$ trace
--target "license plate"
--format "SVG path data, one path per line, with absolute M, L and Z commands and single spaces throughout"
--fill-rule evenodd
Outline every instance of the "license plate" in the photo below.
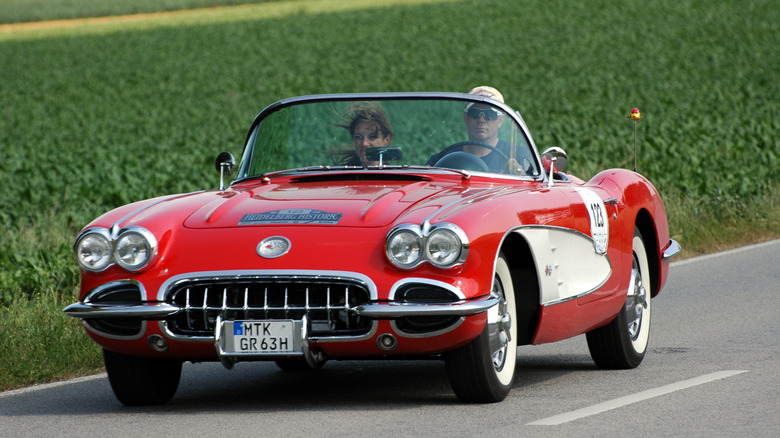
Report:
M 295 325 L 293 320 L 252 320 L 250 321 L 225 321 L 223 328 L 226 336 L 225 351 L 229 353 L 248 354 L 283 353 L 295 351 L 296 346 L 294 333 Z

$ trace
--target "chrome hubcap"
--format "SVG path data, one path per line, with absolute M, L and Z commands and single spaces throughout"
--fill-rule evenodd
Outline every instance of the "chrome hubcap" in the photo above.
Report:
M 628 332 L 630 337 L 633 341 L 637 339 L 641 329 L 642 317 L 645 310 L 648 306 L 647 299 L 647 292 L 643 285 L 641 274 L 635 262 L 632 271 L 632 278 L 625 305 L 625 311 L 628 327 Z
M 507 355 L 508 345 L 511 340 L 511 331 L 512 319 L 508 310 L 508 306 L 500 280 L 497 275 L 495 280 L 492 295 L 500 298 L 499 304 L 489 311 L 488 315 L 489 335 L 489 341 L 492 354 L 492 360 L 494 368 L 498 371 L 502 369 L 505 363 Z

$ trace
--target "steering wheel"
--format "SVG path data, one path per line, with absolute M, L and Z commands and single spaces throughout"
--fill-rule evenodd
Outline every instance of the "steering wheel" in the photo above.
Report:
M 446 147 L 441 153 L 443 156 L 433 165 L 440 167 L 458 168 L 468 170 L 489 171 L 487 164 L 479 157 L 473 154 L 456 149 L 461 149 L 467 145 L 474 145 L 486 148 L 496 152 L 506 161 L 509 161 L 509 157 L 503 152 L 497 148 L 487 143 L 477 141 L 467 140 L 468 141 L 459 142 Z

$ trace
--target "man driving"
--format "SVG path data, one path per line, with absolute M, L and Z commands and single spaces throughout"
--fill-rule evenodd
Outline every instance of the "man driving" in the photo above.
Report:
M 480 157 L 490 172 L 505 172 L 510 168 L 522 171 L 515 160 L 511 156 L 511 145 L 506 141 L 498 138 L 499 129 L 505 121 L 505 114 L 494 107 L 485 103 L 471 102 L 464 109 L 463 118 L 468 134 L 468 142 L 463 142 L 461 147 L 457 149 L 449 148 L 435 155 L 428 160 L 428 165 L 434 165 L 442 158 L 448 154 L 459 150 Z M 504 99 L 500 92 L 493 87 L 485 86 L 480 86 L 472 89 L 469 94 L 485 96 L 503 103 Z
M 498 132 L 505 119 L 505 114 L 486 104 L 476 103 L 469 103 L 464 110 L 463 119 L 467 128 L 469 140 L 490 145 L 505 153 L 504 156 L 492 149 L 481 146 L 475 142 L 464 145 L 463 150 L 479 157 L 486 163 L 491 171 L 499 172 L 505 169 L 506 159 L 510 151 L 510 144 L 498 138 Z M 503 103 L 504 99 L 500 92 L 494 88 L 487 86 L 480 86 L 471 90 L 468 94 L 480 95 L 488 97 Z

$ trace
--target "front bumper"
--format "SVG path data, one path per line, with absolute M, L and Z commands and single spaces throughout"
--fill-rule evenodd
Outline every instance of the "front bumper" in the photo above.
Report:
M 393 285 L 389 300 L 378 299 L 375 284 L 367 277 L 352 273 L 307 273 L 232 271 L 186 274 L 170 278 L 161 285 L 148 285 L 136 280 L 118 280 L 104 283 L 91 289 L 80 302 L 72 304 L 64 309 L 65 314 L 82 320 L 89 335 L 102 347 L 134 354 L 148 354 L 149 346 L 162 339 L 169 343 L 167 355 L 187 359 L 208 358 L 212 354 L 203 348 L 218 339 L 219 321 L 294 321 L 302 340 L 334 357 L 383 355 L 389 352 L 379 346 L 380 338 L 396 337 L 398 345 L 393 354 L 430 354 L 457 347 L 470 340 L 482 330 L 488 314 L 500 301 L 489 294 L 469 299 L 463 298 L 461 291 L 445 283 L 419 278 L 405 278 Z M 159 291 L 156 300 L 150 300 L 149 287 Z
M 433 316 L 468 316 L 485 312 L 499 303 L 499 298 L 492 296 L 487 296 L 476 299 L 447 303 L 404 303 L 382 302 L 368 304 L 345 308 L 346 312 L 351 312 L 361 316 L 378 319 L 390 319 L 404 317 Z M 147 303 L 138 305 L 79 303 L 70 304 L 64 309 L 64 313 L 74 318 L 87 319 L 136 318 L 146 320 L 157 320 L 176 315 L 186 308 L 166 303 Z

